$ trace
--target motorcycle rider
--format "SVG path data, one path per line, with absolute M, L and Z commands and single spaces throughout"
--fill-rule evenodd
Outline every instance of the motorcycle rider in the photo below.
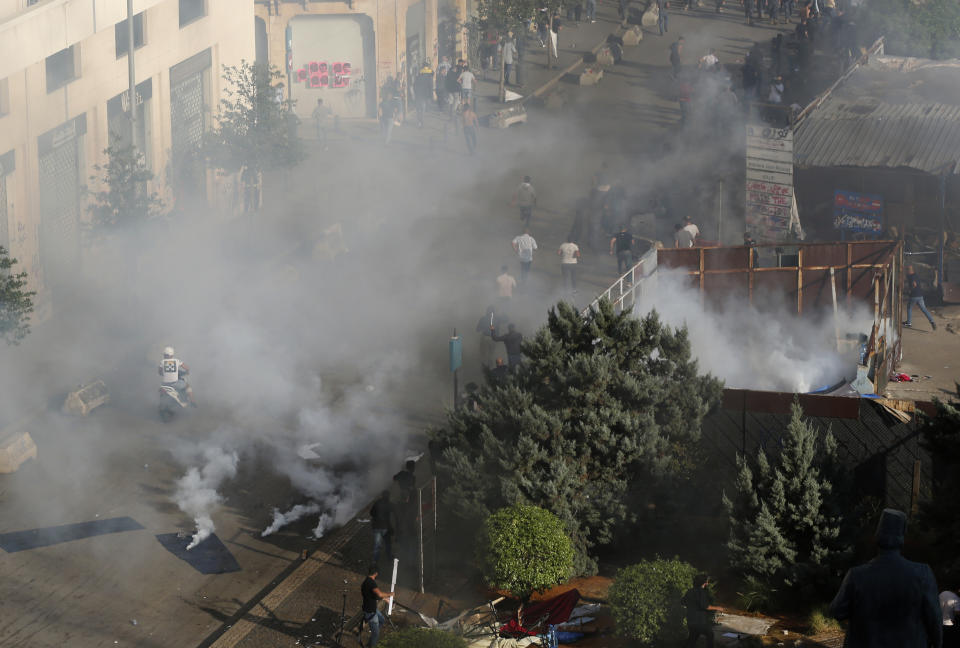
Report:
M 179 393 L 185 393 L 190 403 L 190 405 L 196 407 L 196 402 L 194 401 L 192 388 L 186 382 L 182 377 L 189 374 L 189 367 L 175 356 L 175 351 L 172 346 L 168 346 L 163 349 L 163 358 L 158 368 L 158 372 L 162 379 L 162 385 L 172 387 Z

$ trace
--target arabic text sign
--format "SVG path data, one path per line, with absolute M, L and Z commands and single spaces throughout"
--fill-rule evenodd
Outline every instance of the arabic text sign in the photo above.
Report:
M 782 240 L 789 230 L 793 193 L 793 133 L 791 128 L 777 128 L 762 124 L 748 124 L 746 128 L 747 155 L 746 160 L 746 229 L 760 242 L 774 242 Z
M 837 190 L 834 196 L 834 227 L 838 229 L 869 234 L 875 236 L 879 235 L 883 228 L 882 219 L 883 201 L 882 196 Z

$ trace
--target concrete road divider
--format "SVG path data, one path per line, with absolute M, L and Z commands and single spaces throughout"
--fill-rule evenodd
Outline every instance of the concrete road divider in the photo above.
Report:
M 579 75 L 579 86 L 592 86 L 598 84 L 603 76 L 603 69 L 598 65 L 594 65 L 585 68 Z
M 109 393 L 103 380 L 94 380 L 81 385 L 67 396 L 62 409 L 64 413 L 85 416 L 91 411 L 99 406 L 109 402 Z
M 622 37 L 624 46 L 637 46 L 643 38 L 643 33 L 641 27 L 637 25 L 635 25 L 625 31 Z
M 36 445 L 26 428 L 32 419 L 23 420 L 0 430 L 0 473 L 7 474 L 15 472 L 29 459 L 36 459 L 38 455 L 38 450 Z

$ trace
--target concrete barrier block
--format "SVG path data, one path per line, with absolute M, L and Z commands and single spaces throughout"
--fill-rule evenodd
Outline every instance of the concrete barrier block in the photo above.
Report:
M 67 396 L 62 409 L 64 413 L 85 416 L 91 411 L 97 407 L 109 402 L 109 393 L 103 380 L 95 380 L 81 385 Z
M 641 28 L 636 25 L 625 31 L 623 35 L 623 40 L 624 46 L 637 46 L 643 38 L 643 33 Z
M 656 4 L 651 2 L 651 6 L 642 14 L 641 25 L 650 27 L 658 25 L 659 16 L 659 12 Z
M 607 67 L 611 67 L 615 64 L 615 60 L 613 55 L 609 47 L 603 47 L 597 54 L 597 63 L 603 66 Z
M 545 108 L 550 111 L 557 111 L 562 109 L 566 103 L 566 98 L 562 92 L 556 91 L 547 96 L 544 103 Z
M 0 431 L 0 473 L 7 474 L 15 472 L 29 459 L 36 459 L 38 455 L 37 447 L 29 433 L 24 428 L 24 423 L 9 426 Z
M 603 76 L 603 69 L 598 66 L 594 67 L 589 67 L 584 69 L 579 76 L 579 86 L 592 86 L 598 84 Z

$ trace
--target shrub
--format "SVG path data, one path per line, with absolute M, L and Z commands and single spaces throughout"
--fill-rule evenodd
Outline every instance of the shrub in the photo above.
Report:
M 507 591 L 525 603 L 534 592 L 539 592 L 566 580 L 572 575 L 574 550 L 571 540 L 565 533 L 561 522 L 554 514 L 538 507 L 526 505 L 516 505 L 496 511 L 488 517 L 481 532 L 478 550 L 478 558 L 483 576 L 488 585 L 494 588 Z
M 777 590 L 772 588 L 769 584 L 753 576 L 747 576 L 744 580 L 741 590 L 737 592 L 737 606 L 749 612 L 760 610 L 767 610 L 773 607 L 773 603 Z
M 385 634 L 378 644 L 382 648 L 467 648 L 467 643 L 465 639 L 442 630 L 422 628 L 407 628 L 393 633 Z
M 824 604 L 813 609 L 810 613 L 807 619 L 807 630 L 809 635 L 817 635 L 829 631 L 837 631 L 843 629 L 838 621 L 829 615 Z
M 692 565 L 675 558 L 671 560 L 659 559 L 647 561 L 621 569 L 610 588 L 608 597 L 615 621 L 618 634 L 645 644 L 677 644 L 685 635 L 685 609 L 681 602 L 682 595 L 693 586 L 693 579 L 697 571 Z

